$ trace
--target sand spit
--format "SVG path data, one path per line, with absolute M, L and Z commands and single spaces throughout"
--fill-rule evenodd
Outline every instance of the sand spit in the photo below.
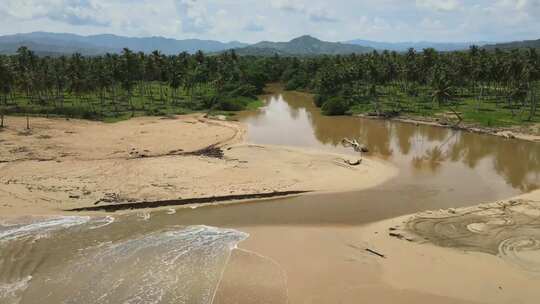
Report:
M 257 146 L 243 143 L 245 128 L 241 123 L 208 119 L 200 115 L 189 115 L 170 118 L 138 118 L 113 124 L 78 120 L 31 118 L 31 131 L 25 131 L 25 118 L 7 117 L 7 127 L 0 135 L 0 214 L 8 216 L 56 214 L 64 210 L 106 204 L 162 201 L 251 194 L 296 191 L 341 191 L 361 189 L 377 185 L 392 177 L 397 173 L 394 168 L 380 161 L 365 159 L 360 166 L 349 166 L 344 161 L 352 159 L 348 156 L 275 146 Z

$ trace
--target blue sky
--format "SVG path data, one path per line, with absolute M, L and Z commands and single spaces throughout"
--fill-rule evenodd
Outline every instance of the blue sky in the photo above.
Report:
M 199 38 L 226 41 L 235 40 L 254 42 L 264 40 L 285 41 L 306 33 L 329 41 L 341 41 L 360 38 L 381 41 L 501 41 L 531 39 L 540 39 L 540 0 L 344 0 L 323 1 L 319 0 L 119 0 L 0 0 L 0 34 L 11 34 L 21 32 L 44 31 L 84 34 L 108 33 L 131 36 L 162 36 L 174 38 Z

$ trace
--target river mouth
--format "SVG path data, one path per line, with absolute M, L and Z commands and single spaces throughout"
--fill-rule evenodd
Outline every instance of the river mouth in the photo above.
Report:
M 432 127 L 348 117 L 325 117 L 314 107 L 310 94 L 277 91 L 268 96 L 266 107 L 257 111 L 241 113 L 237 118 L 248 126 L 248 141 L 252 143 L 306 147 L 341 153 L 354 153 L 339 144 L 343 138 L 356 138 L 370 148 L 370 156 L 392 163 L 400 169 L 399 176 L 376 188 L 355 192 L 318 194 L 257 202 L 189 209 L 144 211 L 111 217 L 63 217 L 32 219 L 26 223 L 4 224 L 0 229 L 0 303 L 164 303 L 291 303 L 313 297 L 313 291 L 302 285 L 317 287 L 329 283 L 336 291 L 353 277 L 345 273 L 352 258 L 346 256 L 357 240 L 348 229 L 377 221 L 422 211 L 467 206 L 506 198 L 536 189 L 540 183 L 540 144 Z M 317 276 L 301 275 L 305 267 L 322 267 Z M 319 302 L 331 299 L 331 291 L 326 296 L 321 288 Z

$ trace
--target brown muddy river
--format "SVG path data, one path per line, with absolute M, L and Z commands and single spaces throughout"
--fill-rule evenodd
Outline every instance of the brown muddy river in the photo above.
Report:
M 540 184 L 540 144 L 461 132 L 448 129 L 350 117 L 325 117 L 315 108 L 308 94 L 285 92 L 268 97 L 267 106 L 257 111 L 243 113 L 237 118 L 248 125 L 248 141 L 252 143 L 307 147 L 351 154 L 351 150 L 339 144 L 344 137 L 357 139 L 371 149 L 369 156 L 379 158 L 398 167 L 401 171 L 396 178 L 376 188 L 357 192 L 313 195 L 224 206 L 215 206 L 195 209 L 165 210 L 99 217 L 72 216 L 34 220 L 15 225 L 0 224 L 0 303 L 204 303 L 221 302 L 219 284 L 232 249 L 249 235 L 233 229 L 263 226 L 353 226 L 425 210 L 465 206 L 502 199 L 538 188 Z M 265 258 L 254 253 L 244 252 L 244 259 L 250 259 L 253 265 L 269 264 Z M 284 283 L 276 279 L 277 290 Z M 287 303 L 285 297 L 275 303 Z
M 319 208 L 326 217 L 310 220 L 308 215 L 298 222 L 318 224 L 325 222 L 356 224 L 362 223 L 362 217 L 358 217 L 358 213 L 348 213 L 352 210 L 370 214 L 370 218 L 376 217 L 380 219 L 413 213 L 422 210 L 432 210 L 473 205 L 507 198 L 537 189 L 540 185 L 540 144 L 516 140 L 508 140 L 493 136 L 470 133 L 443 128 L 353 117 L 330 117 L 321 115 L 309 95 L 295 92 L 286 92 L 267 97 L 267 108 L 239 115 L 239 120 L 248 125 L 248 141 L 253 143 L 309 147 L 343 153 L 352 153 L 350 148 L 341 147 L 342 138 L 354 138 L 368 146 L 371 151 L 370 156 L 382 159 L 398 167 L 400 171 L 398 177 L 374 189 L 356 192 L 287 199 L 294 204 L 285 204 L 289 209 L 298 204 L 309 203 L 311 208 Z M 296 222 L 291 219 L 290 225 Z

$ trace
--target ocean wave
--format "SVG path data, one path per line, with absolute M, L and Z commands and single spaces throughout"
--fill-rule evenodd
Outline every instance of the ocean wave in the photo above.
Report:
M 162 303 L 191 303 L 210 304 L 232 250 L 249 235 L 240 231 L 206 226 L 190 226 L 188 227 L 175 227 L 134 237 L 130 239 L 107 243 L 80 252 L 80 256 L 68 262 L 59 263 L 50 273 L 42 273 L 34 279 L 25 294 L 25 299 L 36 299 L 35 303 Z

